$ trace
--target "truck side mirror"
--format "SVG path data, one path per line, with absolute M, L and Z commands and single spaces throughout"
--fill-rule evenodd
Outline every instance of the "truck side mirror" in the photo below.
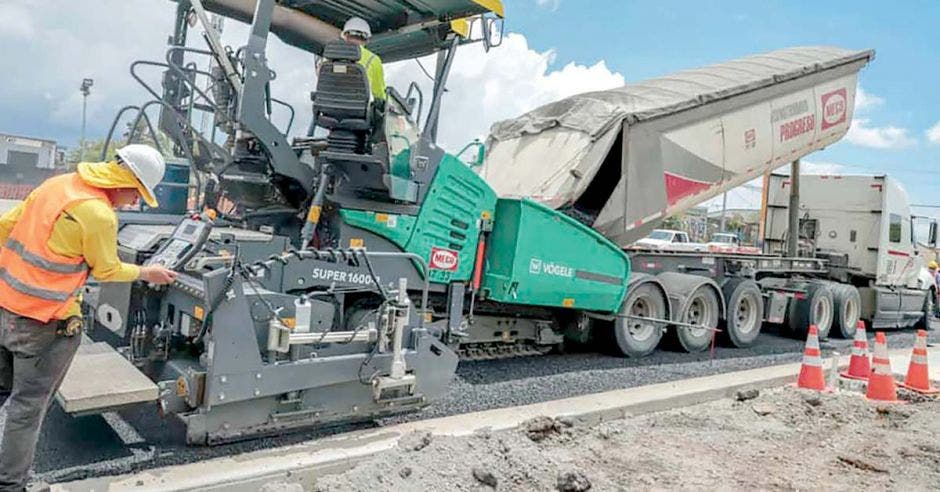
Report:
M 496 18 L 488 17 L 483 19 L 482 28 L 483 26 L 483 40 L 485 51 L 489 52 L 489 49 L 500 46 L 503 39 L 503 35 L 504 23 L 502 18 Z
M 929 237 L 928 242 L 931 247 L 936 247 L 937 243 L 937 221 L 931 221 L 929 227 Z

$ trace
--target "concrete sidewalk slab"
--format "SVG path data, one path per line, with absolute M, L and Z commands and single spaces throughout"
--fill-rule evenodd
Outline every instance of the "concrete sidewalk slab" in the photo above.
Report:
M 590 424 L 692 405 L 731 396 L 741 389 L 777 387 L 794 381 L 800 369 L 800 364 L 787 364 L 587 395 L 517 407 L 505 408 L 406 423 L 373 430 L 358 431 L 292 446 L 112 477 L 103 477 L 52 485 L 52 491 L 152 490 L 167 491 L 198 490 L 236 492 L 257 490 L 264 484 L 275 481 L 295 482 L 307 487 L 312 486 L 316 477 L 346 469 L 371 455 L 394 448 L 402 437 L 414 432 L 428 432 L 435 435 L 462 436 L 485 430 L 497 431 L 516 428 L 525 421 L 538 416 L 572 419 L 581 424 Z M 900 350 L 892 353 L 899 366 L 904 356 Z M 940 358 L 940 349 L 930 349 L 931 357 Z M 848 365 L 848 357 L 840 357 L 840 366 Z

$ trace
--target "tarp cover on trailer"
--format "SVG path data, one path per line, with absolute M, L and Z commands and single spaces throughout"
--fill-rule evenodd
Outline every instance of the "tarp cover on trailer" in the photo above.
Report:
M 487 141 L 487 158 L 482 174 L 501 196 L 528 197 L 557 208 L 572 204 L 588 188 L 624 125 L 632 125 L 689 111 L 702 106 L 748 94 L 845 65 L 857 64 L 855 71 L 873 58 L 873 50 L 859 51 L 830 47 L 796 47 L 743 58 L 608 90 L 579 94 L 541 107 L 519 117 L 494 123 Z M 808 97 L 808 103 L 791 111 L 790 116 L 799 117 L 803 111 L 815 119 L 802 124 L 813 126 L 810 137 L 818 137 L 828 128 L 823 114 L 825 102 L 812 102 L 819 98 Z M 836 139 L 843 136 L 850 120 L 855 88 L 853 72 L 850 87 L 841 89 L 842 117 L 848 121 L 839 121 L 840 134 L 832 136 Z M 756 127 L 766 126 L 768 135 L 778 119 L 787 118 L 769 103 L 765 113 L 746 115 L 749 120 L 766 118 L 766 123 L 748 123 Z M 782 163 L 773 149 L 767 165 Z M 730 170 L 726 162 L 715 163 L 719 169 Z M 726 113 L 735 108 L 732 104 L 722 109 Z M 668 165 L 664 165 L 667 182 L 669 178 Z M 727 172 L 719 181 L 727 180 Z M 780 150 L 787 145 L 778 143 Z

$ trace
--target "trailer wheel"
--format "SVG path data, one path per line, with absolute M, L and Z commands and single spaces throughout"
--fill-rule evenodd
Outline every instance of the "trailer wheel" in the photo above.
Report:
M 858 290 L 854 286 L 846 284 L 831 284 L 831 288 L 833 296 L 834 313 L 832 325 L 832 334 L 839 337 L 847 339 L 853 339 L 857 330 L 857 323 L 860 317 L 861 307 L 860 296 Z
M 694 328 L 679 326 L 675 327 L 678 340 L 681 346 L 688 352 L 699 352 L 705 350 L 710 346 L 714 333 L 711 329 L 716 328 L 719 322 L 721 303 L 717 293 L 711 286 L 706 284 L 699 287 L 689 296 L 685 310 L 678 318 L 684 322 L 700 326 L 704 328 Z
M 806 289 L 807 293 L 806 298 L 796 300 L 790 304 L 790 309 L 788 320 L 791 333 L 800 338 L 806 338 L 808 331 L 808 327 L 812 324 L 816 325 L 820 339 L 827 338 L 832 325 L 833 317 L 833 295 L 831 290 L 825 283 L 810 283 Z
M 723 286 L 723 293 L 725 297 L 727 306 L 725 316 L 723 337 L 729 341 L 734 347 L 743 348 L 751 346 L 757 339 L 761 331 L 764 309 L 763 297 L 759 286 L 755 281 L 748 279 L 732 279 Z
M 662 338 L 663 330 L 659 323 L 642 320 L 634 317 L 665 319 L 667 312 L 665 294 L 652 283 L 643 283 L 631 289 L 623 303 L 620 314 L 614 323 L 614 331 L 617 347 L 623 355 L 631 357 L 643 357 L 652 353 Z

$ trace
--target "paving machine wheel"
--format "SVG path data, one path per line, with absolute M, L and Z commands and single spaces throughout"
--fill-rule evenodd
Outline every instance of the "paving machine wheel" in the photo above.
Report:
M 809 324 L 816 325 L 820 339 L 827 338 L 833 322 L 833 292 L 826 283 L 811 283 L 807 285 L 805 298 L 796 300 L 790 304 L 788 319 L 789 329 L 793 335 L 803 339 L 807 336 Z
M 634 286 L 628 293 L 622 305 L 620 314 L 615 321 L 613 329 L 617 346 L 621 354 L 631 357 L 643 357 L 653 352 L 663 336 L 663 328 L 661 323 L 645 320 L 640 318 L 666 319 L 668 315 L 666 298 L 664 293 L 651 281 Z
M 846 339 L 852 339 L 855 335 L 857 328 L 857 323 L 860 317 L 861 307 L 860 295 L 856 287 L 846 284 L 833 283 L 829 285 L 833 294 L 833 317 L 831 333 L 835 336 Z
M 702 328 L 695 328 L 684 326 L 675 326 L 677 342 L 688 352 L 698 352 L 706 350 L 711 344 L 714 332 L 713 328 L 717 327 L 721 312 L 721 302 L 717 292 L 711 285 L 705 284 L 696 289 L 688 298 L 684 310 L 678 317 L 683 322 L 695 325 L 702 326 Z
M 727 305 L 723 327 L 722 337 L 727 340 L 735 347 L 742 348 L 751 346 L 757 339 L 760 333 L 763 318 L 764 308 L 763 298 L 758 284 L 754 280 L 739 278 L 735 278 L 727 282 L 722 289 Z

